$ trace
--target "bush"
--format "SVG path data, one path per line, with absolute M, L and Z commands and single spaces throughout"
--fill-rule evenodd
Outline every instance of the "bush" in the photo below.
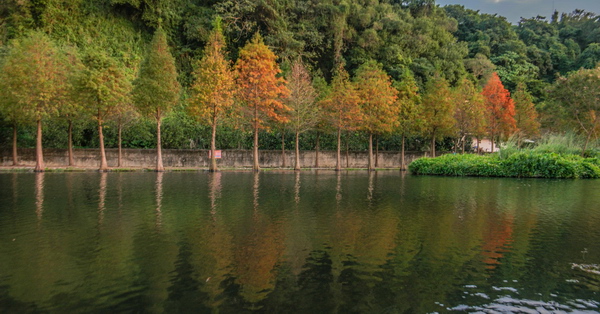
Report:
M 538 153 L 531 151 L 525 152 L 515 152 L 502 159 L 498 154 L 484 156 L 467 154 L 463 155 L 446 155 L 435 158 L 421 158 L 411 163 L 408 168 L 412 173 L 417 174 L 456 176 L 514 177 L 529 178 L 600 178 L 600 160 L 596 158 L 585 158 L 575 155 L 560 155 L 556 153 Z

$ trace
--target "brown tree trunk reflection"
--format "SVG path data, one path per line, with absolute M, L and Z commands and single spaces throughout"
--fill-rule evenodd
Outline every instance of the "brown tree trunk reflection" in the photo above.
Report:
M 36 215 L 39 221 L 41 221 L 43 214 L 44 192 L 44 176 L 45 176 L 44 172 L 37 172 L 35 175 L 35 183 Z

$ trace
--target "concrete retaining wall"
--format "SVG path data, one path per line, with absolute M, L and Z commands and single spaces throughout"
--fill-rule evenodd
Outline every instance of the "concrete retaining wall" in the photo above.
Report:
M 209 168 L 208 150 L 195 150 L 181 149 L 175 150 L 163 149 L 163 162 L 165 167 Z M 156 149 L 123 149 L 123 156 L 122 167 L 154 167 L 156 163 Z M 252 150 L 222 150 L 222 158 L 218 160 L 218 167 L 232 167 L 239 168 L 252 167 Z M 99 167 L 99 149 L 74 149 L 75 165 L 81 167 Z M 53 167 L 59 167 L 68 165 L 67 149 L 44 149 L 44 161 L 46 166 Z M 346 159 L 346 153 L 342 151 L 342 166 L 353 168 L 367 168 L 368 153 L 351 151 Z M 261 167 L 269 168 L 282 167 L 282 151 L 262 150 L 259 154 Z M 398 168 L 400 164 L 400 152 L 379 152 L 378 161 L 378 168 Z M 334 168 L 336 161 L 336 155 L 334 151 L 319 151 L 319 168 Z M 35 149 L 18 149 L 19 159 L 19 164 L 27 166 L 35 164 Z M 315 151 L 300 151 L 300 162 L 303 168 L 315 167 Z M 2 149 L 0 153 L 0 166 L 12 166 L 12 154 L 10 149 Z M 106 149 L 107 159 L 109 167 L 117 167 L 118 149 Z M 407 165 L 415 159 L 427 155 L 422 152 L 406 152 L 405 158 Z M 286 151 L 286 167 L 294 167 L 294 151 Z

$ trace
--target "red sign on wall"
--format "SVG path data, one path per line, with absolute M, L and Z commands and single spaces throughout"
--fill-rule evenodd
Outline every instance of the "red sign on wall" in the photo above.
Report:
M 221 159 L 221 150 L 215 150 L 215 159 Z M 208 153 L 208 158 L 211 158 L 211 150 L 209 150 Z

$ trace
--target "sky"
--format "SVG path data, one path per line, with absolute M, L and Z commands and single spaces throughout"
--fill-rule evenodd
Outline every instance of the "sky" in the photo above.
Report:
M 459 4 L 465 6 L 466 9 L 478 10 L 482 13 L 495 14 L 506 17 L 508 21 L 514 24 L 518 23 L 521 17 L 528 18 L 534 17 L 538 15 L 544 16 L 549 19 L 555 9 L 562 13 L 570 13 L 577 9 L 582 9 L 589 12 L 600 14 L 600 0 L 436 0 L 436 3 L 441 6 L 452 4 Z

